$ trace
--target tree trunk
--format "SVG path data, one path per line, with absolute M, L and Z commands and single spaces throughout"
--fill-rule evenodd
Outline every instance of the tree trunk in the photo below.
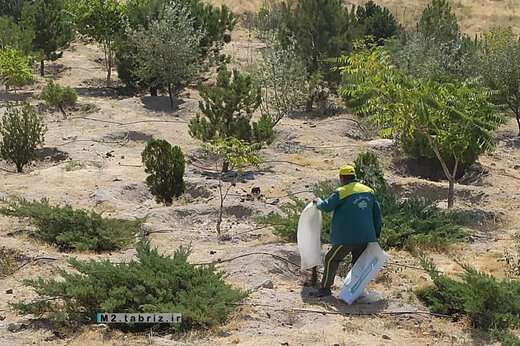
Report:
M 306 112 L 312 112 L 313 108 L 314 98 L 314 96 L 309 96 L 306 102 L 305 109 Z
M 67 117 L 67 115 L 62 105 L 60 103 L 59 108 L 62 113 L 64 117 L 65 120 Z
M 158 88 L 156 87 L 150 87 L 150 95 L 153 97 L 157 97 L 158 95 Z
M 19 163 L 14 164 L 16 165 L 17 173 L 22 173 L 23 171 L 23 165 Z
M 453 177 L 449 177 L 449 181 L 448 200 L 448 209 L 451 209 L 454 205 L 454 179 Z
M 224 160 L 222 167 L 222 173 L 227 173 L 229 170 L 229 162 L 225 161 Z
M 111 80 L 112 64 L 110 56 L 108 59 L 107 68 L 107 85 L 109 88 L 111 84 Z
M 168 84 L 168 90 L 170 102 L 170 108 L 173 109 L 174 109 L 174 105 L 173 98 L 172 88 L 171 84 Z
M 44 67 L 44 62 L 43 58 L 40 62 L 40 73 L 41 77 L 44 77 L 45 68 Z
M 517 113 L 516 114 L 516 118 L 519 130 L 518 136 L 520 136 L 520 112 L 519 112 Z

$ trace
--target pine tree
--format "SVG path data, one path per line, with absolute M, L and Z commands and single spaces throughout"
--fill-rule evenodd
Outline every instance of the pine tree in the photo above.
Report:
M 22 13 L 21 25 L 23 29 L 32 31 L 35 35 L 32 42 L 32 50 L 40 55 L 40 75 L 44 77 L 44 60 L 55 60 L 62 56 L 58 51 L 67 47 L 73 37 L 72 20 L 65 8 L 64 0 L 36 0 L 31 2 L 25 2 L 23 6 Z
M 457 40 L 460 36 L 460 28 L 456 17 L 452 10 L 451 4 L 449 0 L 433 0 L 424 10 L 418 24 L 418 31 L 422 33 L 426 38 L 435 40 L 439 43 L 451 42 Z
M 251 141 L 251 126 L 250 121 L 254 111 L 259 107 L 261 100 L 260 90 L 254 83 L 250 75 L 242 73 L 237 70 L 230 71 L 224 66 L 219 69 L 216 85 L 210 86 L 204 86 L 200 88 L 200 94 L 203 100 L 199 104 L 199 108 L 202 113 L 192 120 L 189 125 L 190 135 L 204 141 L 216 139 L 225 139 L 231 137 L 246 141 Z

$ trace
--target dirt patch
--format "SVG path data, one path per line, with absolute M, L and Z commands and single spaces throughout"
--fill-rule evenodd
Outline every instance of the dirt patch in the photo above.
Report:
M 153 139 L 153 135 L 148 134 L 144 132 L 138 131 L 120 131 L 112 133 L 111 133 L 103 137 L 104 140 L 113 141 L 127 141 L 142 142 L 146 142 L 152 139 Z
M 402 176 L 406 176 L 417 177 L 434 181 L 444 181 L 446 178 L 439 161 L 435 159 L 423 158 L 412 158 L 394 157 L 392 163 L 393 167 L 396 172 Z M 462 178 L 465 172 L 464 167 L 459 167 L 456 175 L 456 179 Z M 452 167 L 453 164 L 448 163 L 448 167 Z
M 35 155 L 35 159 L 36 161 L 45 162 L 49 162 L 54 163 L 63 161 L 69 158 L 69 154 L 67 152 L 63 151 L 60 150 L 55 147 L 45 147 L 43 148 L 37 149 Z

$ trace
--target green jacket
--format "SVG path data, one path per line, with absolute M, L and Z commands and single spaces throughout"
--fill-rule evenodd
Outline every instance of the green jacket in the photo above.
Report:
M 331 221 L 329 240 L 332 245 L 354 245 L 363 244 L 369 242 L 375 242 L 380 235 L 382 223 L 380 206 L 375 197 L 372 189 L 358 182 L 353 182 L 340 187 L 325 200 L 318 199 L 317 204 L 317 208 L 325 212 L 333 212 L 332 223 Z

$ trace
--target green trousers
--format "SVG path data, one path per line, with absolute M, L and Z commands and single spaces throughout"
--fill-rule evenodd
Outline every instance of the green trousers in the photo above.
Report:
M 352 265 L 354 265 L 360 256 L 366 248 L 368 244 L 367 243 L 363 244 L 351 246 L 341 245 L 333 245 L 326 255 L 324 262 L 324 271 L 322 280 L 321 287 L 330 289 L 332 286 L 340 263 L 350 252 L 352 255 Z

